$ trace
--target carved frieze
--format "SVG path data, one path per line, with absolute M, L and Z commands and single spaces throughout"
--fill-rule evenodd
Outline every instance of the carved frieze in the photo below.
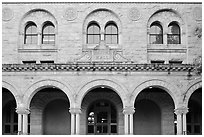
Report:
M 69 7 L 71 8 L 68 8 L 65 10 L 64 17 L 67 21 L 71 21 L 76 19 L 77 17 L 77 13 L 76 9 Z
M 202 8 L 198 7 L 195 7 L 193 10 L 193 16 L 195 20 L 200 21 L 202 20 Z
M 140 16 L 140 11 L 135 7 L 134 7 L 130 9 L 128 13 L 128 15 L 130 19 L 130 20 L 135 21 L 139 20 L 141 15 Z
M 2 20 L 5 21 L 10 21 L 13 17 L 13 13 L 12 9 L 11 9 L 7 7 L 5 7 L 4 9 L 3 7 L 2 14 Z

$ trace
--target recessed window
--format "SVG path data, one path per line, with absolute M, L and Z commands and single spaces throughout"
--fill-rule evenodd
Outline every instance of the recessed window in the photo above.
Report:
M 44 23 L 46 24 L 44 25 L 42 31 L 43 29 L 42 34 L 42 44 L 55 44 L 55 29 L 54 25 L 50 22 L 46 22 L 48 23 Z
M 117 24 L 111 23 L 110 23 L 106 25 L 105 30 L 105 42 L 108 44 L 117 44 L 118 42 L 118 29 L 116 25 Z
M 37 27 L 35 23 L 31 22 L 30 22 L 26 25 L 25 30 L 24 44 L 37 44 Z
M 151 64 L 164 64 L 165 61 L 161 60 L 153 60 L 152 59 Z
M 163 31 L 162 26 L 157 22 L 155 22 L 151 24 L 150 29 L 150 44 L 163 44 Z
M 88 26 L 87 31 L 87 43 L 90 44 L 98 44 L 100 40 L 100 28 L 98 24 L 96 23 L 92 23 Z
M 173 22 L 169 24 L 168 28 L 167 43 L 170 44 L 180 44 L 181 43 L 180 32 L 180 28 L 178 24 L 174 22 Z
M 36 61 L 22 61 L 24 65 L 25 64 L 36 64 Z
M 169 61 L 169 64 L 182 64 L 182 61 Z
M 41 64 L 54 64 L 54 61 L 52 60 L 49 60 L 45 61 L 40 61 Z

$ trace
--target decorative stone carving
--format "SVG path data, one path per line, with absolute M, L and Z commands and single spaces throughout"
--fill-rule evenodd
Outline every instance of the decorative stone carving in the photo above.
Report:
M 9 8 L 5 7 L 7 8 L 3 8 L 2 13 L 2 20 L 4 21 L 8 21 L 12 19 L 13 17 L 13 11 Z
M 195 37 L 196 36 L 199 38 L 203 37 L 202 36 L 202 28 L 198 26 L 196 26 L 194 30 Z
M 195 69 L 194 67 L 196 74 L 201 74 L 202 72 L 202 56 L 198 56 L 198 57 L 194 59 L 193 64 L 195 65 Z
M 128 13 L 129 18 L 134 21 L 135 21 L 139 20 L 140 16 L 140 13 L 138 9 L 134 7 L 130 9 Z
M 71 21 L 77 18 L 77 11 L 73 8 L 68 8 L 65 10 L 64 17 L 67 21 Z
M 193 11 L 193 16 L 195 20 L 200 21 L 202 20 L 202 9 L 199 7 L 195 7 Z

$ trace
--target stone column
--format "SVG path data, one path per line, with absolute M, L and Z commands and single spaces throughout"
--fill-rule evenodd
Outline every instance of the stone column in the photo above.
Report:
M 129 106 L 127 108 L 126 106 L 123 110 L 124 116 L 124 129 L 125 135 L 133 135 L 133 115 L 135 111 L 134 108 L 135 107 Z
M 16 112 L 18 113 L 18 135 L 23 135 L 21 134 L 26 135 L 28 134 L 28 114 L 30 113 L 29 110 L 24 107 L 20 108 L 17 108 Z
M 177 116 L 177 135 L 185 135 L 186 133 L 186 113 L 188 112 L 188 108 L 182 107 L 175 109 L 175 113 Z
M 41 45 L 42 39 L 42 34 L 43 33 L 39 32 L 37 34 L 37 44 L 38 46 Z
M 188 108 L 184 108 L 183 111 L 183 135 L 187 135 L 187 126 L 186 115 L 188 112 Z
M 71 135 L 79 135 L 80 133 L 80 117 L 81 109 L 79 108 L 70 108 L 69 112 L 71 113 Z

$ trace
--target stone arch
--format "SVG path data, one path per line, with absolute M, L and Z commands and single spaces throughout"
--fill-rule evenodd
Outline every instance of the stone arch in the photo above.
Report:
M 186 42 L 187 34 L 186 36 L 187 27 L 183 18 L 181 14 L 176 10 L 172 8 L 164 8 L 160 9 L 157 9 L 153 14 L 152 13 L 148 19 L 147 24 L 147 32 L 149 35 L 150 26 L 153 22 L 157 21 L 161 22 L 163 29 L 163 34 L 169 33 L 168 32 L 168 27 L 169 23 L 173 22 L 177 22 L 180 28 L 181 38 L 181 44 L 186 44 Z
M 40 90 L 47 87 L 55 87 L 59 89 L 63 92 L 65 93 L 69 100 L 70 104 L 70 107 L 73 103 L 74 105 L 74 100 L 72 91 L 73 91 L 71 87 L 61 82 L 56 80 L 46 79 L 47 80 L 42 80 L 37 82 L 33 84 L 27 89 L 26 90 L 26 91 L 23 97 L 23 100 L 26 108 L 29 108 L 31 100 L 36 93 Z
M 184 95 L 183 101 L 183 105 L 186 107 L 188 107 L 188 103 L 191 96 L 196 90 L 202 87 L 202 81 L 198 80 L 200 81 L 196 81 L 191 84 L 187 89 Z
M 76 99 L 76 103 L 80 106 L 78 106 L 79 108 L 82 104 L 82 101 L 86 94 L 94 88 L 101 86 L 104 86 L 109 88 L 116 92 L 120 98 L 123 104 L 123 107 L 127 106 L 126 95 L 128 92 L 128 90 L 120 84 L 112 81 L 113 80 L 101 79 L 96 79 L 98 80 L 94 80 L 87 83 L 81 87 L 78 91 L 78 93 Z
M 86 31 L 87 25 L 88 27 L 89 22 L 94 21 L 98 22 L 101 28 L 102 27 L 104 28 L 106 23 L 109 21 L 111 21 L 115 22 L 118 27 L 119 31 L 120 34 L 122 30 L 121 27 L 121 21 L 119 17 L 116 13 L 109 9 L 105 8 L 98 8 L 100 9 L 95 9 L 88 14 L 85 18 L 83 24 L 83 30 L 84 34 Z M 101 19 L 102 18 L 100 17 L 101 16 L 105 17 Z M 99 16 L 95 16 L 97 15 L 101 15 Z
M 36 23 L 37 27 L 42 28 L 43 23 L 47 21 L 49 21 L 53 23 L 56 28 L 57 28 L 57 24 L 58 24 L 56 19 L 52 13 L 44 9 L 33 9 L 24 14 L 22 18 L 21 19 L 19 29 L 20 34 L 21 34 L 25 33 L 23 31 L 27 22 L 30 21 L 34 21 L 32 22 Z M 42 17 L 43 15 L 43 19 Z M 39 28 L 38 30 L 40 30 Z M 38 17 L 39 16 L 41 17 Z M 39 19 L 40 18 L 42 19 Z
M 16 102 L 17 107 L 21 102 L 20 94 L 16 89 L 14 86 L 9 83 L 5 81 L 2 81 L 2 87 L 8 89 L 12 94 L 13 95 Z
M 122 40 L 122 23 L 119 16 L 116 13 L 109 9 L 105 8 L 97 8 L 95 9 L 94 9 L 88 13 L 88 14 L 85 18 L 83 22 L 82 33 L 83 31 L 83 43 L 86 44 L 86 32 L 88 24 L 93 21 L 98 22 L 101 29 L 101 33 L 104 33 L 105 26 L 107 22 L 111 21 L 115 22 L 115 23 L 118 28 L 118 32 L 119 36 L 118 35 L 119 39 L 118 37 L 119 40 L 117 49 L 118 48 L 122 48 L 120 47 Z M 83 48 L 87 48 L 85 45 Z
M 153 80 L 149 80 L 142 83 L 137 86 L 132 93 L 130 100 L 130 103 L 133 107 L 136 99 L 136 98 L 139 94 L 139 93 L 143 91 L 143 89 L 147 88 L 151 86 L 152 87 L 157 87 L 164 90 L 170 95 L 173 100 L 175 107 L 176 108 L 178 107 L 179 101 L 177 97 L 181 96 L 178 94 L 180 93 L 176 87 L 171 84 L 166 82 L 166 81 L 155 79 L 151 79 Z

